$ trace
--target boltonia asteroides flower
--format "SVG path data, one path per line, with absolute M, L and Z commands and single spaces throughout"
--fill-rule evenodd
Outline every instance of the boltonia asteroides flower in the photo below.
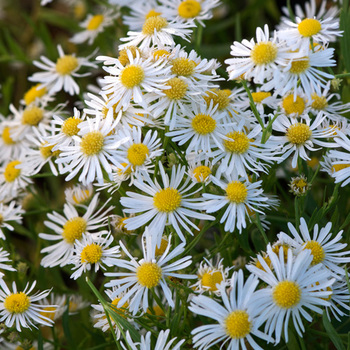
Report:
M 5 234 L 4 236 L 3 228 L 5 228 L 11 231 L 15 230 L 14 229 L 12 225 L 7 222 L 12 221 L 13 221 L 18 223 L 19 225 L 22 221 L 22 215 L 24 211 L 21 206 L 22 205 L 16 206 L 16 201 L 12 200 L 9 205 L 6 204 L 2 202 L 0 202 L 0 238 L 2 239 L 6 239 Z

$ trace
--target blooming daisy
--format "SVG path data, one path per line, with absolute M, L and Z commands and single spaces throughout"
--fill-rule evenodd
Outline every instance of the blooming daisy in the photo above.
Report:
M 309 118 L 308 113 L 310 111 L 310 107 L 307 99 L 305 95 L 301 89 L 298 90 L 296 95 L 293 91 L 289 92 L 281 98 L 281 102 L 279 104 L 282 114 L 288 117 L 298 117 L 302 118 L 307 119 Z
M 289 182 L 290 191 L 288 191 L 292 193 L 296 196 L 303 196 L 310 190 L 311 186 L 311 185 L 308 181 L 307 177 L 303 174 L 300 175 L 296 177 L 292 177 L 290 183 Z
M 24 93 L 23 100 L 22 98 L 21 103 L 27 106 L 28 106 L 33 103 L 44 102 L 43 104 L 48 104 L 46 103 L 52 100 L 52 96 L 47 93 L 48 92 L 45 86 L 40 88 L 40 84 L 36 84 Z
M 103 32 L 105 28 L 112 25 L 115 19 L 117 19 L 120 15 L 119 11 L 116 11 L 116 8 L 108 8 L 110 9 L 105 9 L 100 13 L 93 15 L 89 14 L 85 20 L 79 24 L 80 27 L 84 29 L 84 30 L 80 32 L 75 34 L 70 40 L 72 43 L 79 44 L 87 41 L 90 46 L 99 34 Z
M 41 265 L 45 267 L 64 266 L 70 263 L 73 255 L 75 240 L 82 240 L 83 234 L 97 236 L 104 234 L 107 231 L 101 231 L 100 229 L 106 225 L 107 221 L 107 213 L 115 207 L 109 207 L 106 211 L 102 212 L 110 200 L 106 201 L 102 207 L 97 210 L 98 200 L 99 195 L 97 193 L 92 199 L 83 216 L 79 215 L 75 207 L 70 203 L 66 203 L 63 208 L 64 216 L 56 212 L 47 214 L 50 221 L 44 221 L 44 225 L 54 231 L 54 234 L 40 233 L 39 236 L 41 239 L 59 242 L 42 249 L 40 253 L 49 253 L 41 260 Z M 100 231 L 96 233 L 93 232 L 99 229 Z
M 11 231 L 15 230 L 14 229 L 12 225 L 7 222 L 12 221 L 14 221 L 21 225 L 22 219 L 22 215 L 24 211 L 21 206 L 22 205 L 16 206 L 16 201 L 11 201 L 9 205 L 7 205 L 2 202 L 0 202 L 0 238 L 2 239 L 6 239 L 5 234 L 4 236 L 3 228 L 5 228 Z
M 289 230 L 293 236 L 293 238 L 289 237 L 286 233 L 282 232 L 278 233 L 278 238 L 283 242 L 285 242 L 296 250 L 296 254 L 300 251 L 307 249 L 311 250 L 313 258 L 311 265 L 322 264 L 335 276 L 345 275 L 344 268 L 338 265 L 350 262 L 350 251 L 344 251 L 348 244 L 338 242 L 343 238 L 342 235 L 343 231 L 340 231 L 334 238 L 331 232 L 332 223 L 328 221 L 327 225 L 319 230 L 318 223 L 313 228 L 313 234 L 311 238 L 307 224 L 304 218 L 300 218 L 299 234 L 295 227 L 290 222 L 288 225 Z
M 66 182 L 73 178 L 82 170 L 78 180 L 85 185 L 92 182 L 96 179 L 100 183 L 104 182 L 102 167 L 110 177 L 112 172 L 111 163 L 118 167 L 119 163 L 115 158 L 116 149 L 128 140 L 127 138 L 116 140 L 114 135 L 109 135 L 119 121 L 110 118 L 103 119 L 99 118 L 90 119 L 78 125 L 79 130 L 78 135 L 73 136 L 74 144 L 60 148 L 61 152 L 55 162 L 64 165 L 59 169 L 61 174 L 70 173 L 66 178 Z
M 1 247 L 0 250 L 0 269 L 3 270 L 12 271 L 16 271 L 16 269 L 6 263 L 10 263 L 11 261 L 8 257 L 10 254 Z M 5 274 L 1 272 L 0 273 L 0 278 L 2 279 Z
M 321 264 L 311 265 L 313 258 L 310 250 L 302 250 L 296 257 L 289 248 L 287 254 L 287 259 L 285 259 L 284 249 L 281 247 L 278 255 L 273 252 L 269 244 L 267 248 L 267 253 L 271 263 L 271 269 L 262 257 L 258 254 L 258 259 L 263 268 L 261 269 L 252 265 L 247 265 L 247 269 L 266 283 L 268 286 L 256 292 L 255 298 L 251 300 L 251 305 L 259 315 L 258 321 L 265 322 L 264 332 L 270 336 L 275 335 L 276 344 L 280 342 L 281 336 L 283 331 L 286 342 L 288 342 L 288 327 L 291 316 L 294 326 L 300 337 L 305 330 L 301 316 L 310 322 L 313 318 L 305 309 L 309 309 L 320 314 L 323 312 L 322 306 L 330 306 L 330 302 L 326 300 L 332 292 L 326 289 L 332 286 L 336 279 L 330 279 L 330 272 Z
M 274 96 L 270 92 L 264 91 L 259 88 L 255 92 L 251 92 L 253 100 L 259 113 L 259 114 L 263 115 L 265 112 L 265 106 L 266 106 L 271 109 L 275 109 L 278 104 L 278 99 Z M 246 99 L 246 108 L 250 107 L 249 103 L 249 99 Z
M 69 315 L 74 315 L 78 313 L 78 311 L 82 310 L 82 309 L 87 307 L 90 306 L 90 302 L 85 300 L 80 294 L 73 294 L 67 296 L 65 304 L 66 303 L 67 305 L 67 301 L 69 298 L 68 309 Z
M 86 67 L 97 68 L 97 65 L 89 61 L 89 58 L 96 53 L 94 53 L 90 56 L 86 57 L 76 57 L 74 54 L 70 55 L 66 55 L 63 51 L 62 47 L 58 44 L 57 49 L 58 49 L 59 57 L 56 62 L 53 62 L 44 56 L 40 57 L 43 62 L 35 61 L 32 63 L 39 68 L 44 70 L 44 72 L 39 72 L 35 73 L 30 77 L 28 79 L 33 82 L 41 83 L 40 87 L 46 87 L 50 95 L 57 92 L 63 90 L 71 95 L 79 94 L 80 89 L 74 78 L 84 77 L 90 75 L 89 73 L 80 74 L 76 72 L 82 67 Z
M 35 324 L 39 324 L 47 326 L 52 326 L 54 322 L 48 317 L 42 315 L 44 307 L 36 302 L 47 297 L 51 290 L 46 290 L 42 292 L 37 292 L 30 296 L 30 294 L 33 290 L 36 284 L 34 281 L 30 287 L 28 282 L 23 291 L 18 291 L 15 281 L 12 284 L 12 293 L 2 278 L 0 281 L 0 322 L 2 322 L 9 328 L 15 325 L 18 332 L 21 332 L 22 328 L 30 328 L 33 326 L 37 328 Z M 54 307 L 57 305 L 52 305 L 50 306 Z
M 255 341 L 253 336 L 263 339 L 269 342 L 274 340 L 262 332 L 258 329 L 262 323 L 258 318 L 258 313 L 255 308 L 251 306 L 252 302 L 255 298 L 255 290 L 258 284 L 258 280 L 254 275 L 250 275 L 248 279 L 244 282 L 243 272 L 240 270 L 233 274 L 231 281 L 231 287 L 228 294 L 224 285 L 218 285 L 223 305 L 213 299 L 203 295 L 195 296 L 191 301 L 189 308 L 193 313 L 207 317 L 216 321 L 218 323 L 202 325 L 192 330 L 194 347 L 200 350 L 208 349 L 218 343 L 223 341 L 222 346 L 227 343 L 227 350 L 246 349 L 246 341 L 252 348 L 262 350 L 262 349 Z
M 155 257 L 155 246 L 154 237 L 150 233 L 151 229 L 148 227 L 143 235 L 142 240 L 143 258 L 137 261 L 128 251 L 120 240 L 120 245 L 125 254 L 130 258 L 130 260 L 118 259 L 113 259 L 113 264 L 119 268 L 128 270 L 130 272 L 115 272 L 105 273 L 106 276 L 114 278 L 104 286 L 109 287 L 117 287 L 112 295 L 113 298 L 124 292 L 125 294 L 118 303 L 116 307 L 122 307 L 129 298 L 130 302 L 128 309 L 135 315 L 141 307 L 145 313 L 148 307 L 148 300 L 149 290 L 156 287 L 160 287 L 170 307 L 175 307 L 171 291 L 166 282 L 166 277 L 174 277 L 184 279 L 192 279 L 196 277 L 195 275 L 182 274 L 174 272 L 185 268 L 191 264 L 191 256 L 185 256 L 169 264 L 169 262 L 183 253 L 185 249 L 185 243 L 178 244 L 170 253 L 171 241 L 171 237 L 169 237 L 169 243 L 163 254 L 159 257 Z
M 144 172 L 140 175 L 137 175 L 134 184 L 137 188 L 146 193 L 146 195 L 133 192 L 125 192 L 130 197 L 122 197 L 120 201 L 121 205 L 127 209 L 123 209 L 125 213 L 143 213 L 125 220 L 126 227 L 129 231 L 142 226 L 151 221 L 148 225 L 149 229 L 155 237 L 154 241 L 159 246 L 165 226 L 171 224 L 184 243 L 185 239 L 182 229 L 193 235 L 190 227 L 200 230 L 189 218 L 204 220 L 213 220 L 215 217 L 200 213 L 194 210 L 202 210 L 204 206 L 203 198 L 190 198 L 201 189 L 198 189 L 192 193 L 188 193 L 195 184 L 187 177 L 184 182 L 185 166 L 173 166 L 170 181 L 161 162 L 159 162 L 159 170 L 161 175 L 163 186 L 151 179 L 148 173 Z
M 126 335 L 127 347 L 122 342 L 121 344 L 124 350 L 130 350 L 130 346 L 132 350 L 162 350 L 160 349 L 168 350 L 170 349 L 175 350 L 179 350 L 181 346 L 185 340 L 180 340 L 175 346 L 176 337 L 171 339 L 167 342 L 170 331 L 168 328 L 166 331 L 162 330 L 157 334 L 157 340 L 155 345 L 151 345 L 151 333 L 150 331 L 146 333 L 146 336 L 141 336 L 141 343 L 134 343 L 130 336 L 128 331 Z
M 250 221 L 247 209 L 262 214 L 265 214 L 260 208 L 269 207 L 268 201 L 268 197 L 264 196 L 261 187 L 262 181 L 257 181 L 253 183 L 247 180 L 239 178 L 232 173 L 227 175 L 227 179 L 221 180 L 215 176 L 211 177 L 213 183 L 224 191 L 225 191 L 225 194 L 219 194 L 203 193 L 203 197 L 207 199 L 206 206 L 206 213 L 213 213 L 218 211 L 227 205 L 226 209 L 220 220 L 220 223 L 225 222 L 224 230 L 226 231 L 233 232 L 237 227 L 239 234 L 246 225 L 246 215 Z
M 211 176 L 213 168 L 211 162 L 207 156 L 203 153 L 195 154 L 197 153 L 191 153 L 187 155 L 188 169 L 187 173 L 195 183 L 202 183 L 206 185 L 211 182 Z
M 91 183 L 86 186 L 79 184 L 76 185 L 71 187 L 66 188 L 64 192 L 65 194 L 65 201 L 74 205 L 83 205 L 87 203 L 92 198 L 93 192 L 93 187 Z
M 75 265 L 71 270 L 76 270 L 71 276 L 71 278 L 76 280 L 78 278 L 84 273 L 91 270 L 91 269 L 94 264 L 94 271 L 96 272 L 100 269 L 106 269 L 103 265 L 112 266 L 109 260 L 112 258 L 116 258 L 120 257 L 119 250 L 119 246 L 109 247 L 113 241 L 113 237 L 109 233 L 106 237 L 100 236 L 96 237 L 90 234 L 83 234 L 81 240 L 76 240 L 74 244 L 73 255 L 71 259 L 70 263 Z

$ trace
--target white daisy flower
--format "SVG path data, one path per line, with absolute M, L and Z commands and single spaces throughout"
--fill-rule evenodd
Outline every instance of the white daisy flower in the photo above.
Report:
M 132 230 L 140 227 L 148 223 L 149 229 L 155 237 L 154 241 L 159 247 L 164 229 L 166 225 L 172 225 L 178 235 L 184 243 L 185 237 L 182 231 L 183 229 L 192 235 L 191 227 L 198 231 L 199 229 L 189 218 L 204 220 L 213 220 L 215 217 L 200 213 L 194 210 L 203 210 L 205 205 L 202 198 L 193 198 L 193 195 L 198 192 L 200 188 L 190 193 L 189 192 L 195 185 L 188 176 L 183 183 L 185 171 L 185 167 L 177 166 L 173 166 L 170 181 L 161 162 L 159 162 L 159 170 L 161 175 L 163 186 L 151 179 L 148 173 L 143 172 L 142 176 L 138 175 L 134 183 L 135 187 L 146 193 L 146 195 L 133 192 L 125 192 L 130 197 L 122 197 L 120 201 L 121 205 L 126 208 L 125 213 L 141 214 L 130 218 L 125 221 L 127 229 Z
M 143 258 L 137 261 L 129 252 L 121 241 L 119 242 L 121 247 L 124 252 L 130 259 L 130 261 L 122 259 L 114 259 L 110 261 L 116 266 L 130 272 L 115 272 L 105 273 L 106 276 L 114 278 L 104 286 L 109 287 L 117 287 L 112 296 L 114 297 L 125 292 L 125 294 L 118 303 L 116 307 L 121 307 L 130 298 L 130 303 L 128 309 L 135 315 L 141 307 L 144 313 L 147 311 L 149 290 L 156 287 L 160 287 L 170 307 L 174 308 L 175 304 L 173 300 L 172 293 L 167 284 L 166 277 L 172 277 L 184 279 L 192 279 L 197 277 L 194 275 L 182 274 L 174 272 L 185 268 L 191 264 L 191 256 L 185 256 L 169 264 L 169 262 L 183 253 L 185 249 L 185 243 L 178 244 L 170 253 L 171 241 L 171 235 L 169 238 L 169 242 L 163 254 L 157 257 L 155 255 L 155 247 L 154 236 L 150 233 L 151 229 L 147 227 L 142 239 Z
M 288 118 L 283 115 L 278 116 L 273 125 L 273 129 L 284 134 L 283 136 L 271 136 L 270 139 L 275 142 L 279 142 L 283 147 L 280 152 L 281 152 L 279 163 L 286 159 L 294 152 L 292 163 L 292 167 L 296 169 L 298 158 L 299 157 L 305 160 L 311 160 L 304 149 L 311 151 L 315 151 L 320 148 L 314 148 L 314 144 L 324 147 L 338 147 L 335 143 L 321 141 L 321 139 L 329 137 L 335 132 L 331 128 L 325 129 L 319 127 L 325 118 L 320 112 L 313 121 L 309 119 L 305 120 L 299 122 L 296 118 Z
M 265 114 L 265 106 L 266 106 L 271 109 L 275 110 L 277 105 L 278 105 L 278 99 L 269 92 L 264 91 L 259 88 L 255 90 L 257 91 L 251 92 L 251 94 L 254 102 L 258 111 L 261 115 Z M 250 108 L 249 101 L 248 97 L 246 100 L 246 108 Z
M 185 40 L 189 41 L 189 37 L 192 32 L 192 28 L 196 26 L 193 20 L 191 20 L 184 22 L 178 18 L 170 22 L 165 18 L 161 16 L 151 16 L 145 20 L 141 31 L 130 31 L 127 33 L 127 37 L 119 39 L 127 44 L 120 45 L 120 50 L 131 45 L 137 46 L 141 49 L 148 48 L 154 45 L 164 45 L 171 46 L 175 45 L 173 36 L 178 36 Z
M 76 240 L 74 244 L 73 256 L 71 259 L 70 263 L 75 265 L 71 270 L 76 270 L 71 276 L 71 278 L 76 280 L 78 278 L 84 273 L 91 270 L 93 265 L 95 273 L 100 269 L 106 269 L 103 265 L 112 266 L 109 259 L 120 257 L 119 250 L 120 250 L 119 246 L 109 247 L 113 241 L 113 237 L 109 233 L 106 237 L 100 236 L 96 237 L 92 235 L 88 234 L 83 234 L 80 240 Z
M 265 213 L 260 209 L 269 207 L 268 201 L 268 197 L 263 195 L 263 191 L 261 187 L 262 180 L 252 183 L 247 180 L 239 178 L 233 174 L 229 175 L 229 172 L 226 180 L 220 180 L 217 176 L 212 176 L 212 183 L 221 188 L 226 194 L 217 194 L 203 193 L 203 197 L 207 199 L 206 206 L 206 213 L 213 213 L 218 211 L 227 205 L 226 209 L 220 220 L 220 224 L 225 222 L 224 230 L 227 231 L 232 232 L 237 228 L 240 234 L 243 228 L 246 228 L 246 216 L 250 220 L 248 210 L 261 214 Z
M 109 177 L 112 172 L 111 164 L 118 166 L 119 164 L 115 157 L 116 149 L 128 140 L 127 138 L 116 140 L 115 136 L 110 134 L 114 129 L 118 121 L 110 118 L 103 119 L 99 118 L 91 119 L 78 125 L 80 129 L 78 135 L 72 136 L 75 144 L 63 147 L 60 147 L 61 152 L 55 163 L 64 165 L 60 170 L 60 174 L 70 173 L 65 179 L 67 182 L 73 178 L 82 170 L 78 180 L 85 185 L 92 182 L 96 179 L 100 183 L 104 182 L 102 167 Z
M 87 41 L 90 46 L 93 43 L 97 36 L 104 31 L 106 27 L 108 27 L 112 25 L 115 19 L 117 19 L 120 15 L 119 11 L 115 8 L 108 8 L 95 15 L 89 14 L 85 20 L 79 24 L 80 27 L 84 29 L 84 30 L 80 32 L 75 34 L 70 40 L 72 43 L 79 44 Z
M 11 231 L 15 230 L 14 229 L 12 225 L 7 222 L 9 222 L 13 221 L 19 224 L 23 223 L 22 222 L 22 215 L 25 211 L 22 209 L 21 205 L 17 206 L 16 205 L 16 201 L 11 201 L 9 205 L 3 204 L 5 203 L 0 202 L 0 238 L 2 239 L 6 239 L 6 237 L 3 231 L 3 227 Z
M 75 294 L 71 295 L 68 295 L 67 298 L 69 301 L 68 307 L 69 315 L 74 315 L 78 313 L 78 311 L 82 310 L 82 309 L 87 307 L 91 305 L 89 301 L 87 301 L 79 294 Z
M 145 336 L 141 336 L 141 343 L 134 343 L 130 336 L 129 332 L 126 333 L 126 337 L 127 347 L 122 342 L 121 344 L 124 350 L 129 350 L 131 346 L 131 350 L 168 350 L 170 349 L 175 350 L 179 350 L 181 346 L 185 340 L 180 340 L 175 346 L 176 337 L 171 339 L 172 340 L 167 341 L 170 331 L 168 328 L 166 331 L 162 330 L 157 335 L 157 340 L 155 345 L 151 345 L 151 331 L 147 332 Z
M 59 57 L 56 62 L 53 62 L 44 56 L 40 57 L 43 62 L 35 61 L 32 64 L 45 71 L 35 73 L 30 77 L 28 79 L 33 82 L 37 82 L 41 83 L 40 87 L 47 87 L 50 95 L 57 92 L 63 90 L 71 95 L 79 95 L 80 89 L 74 78 L 84 77 L 90 75 L 89 73 L 80 74 L 76 72 L 82 67 L 86 67 L 97 68 L 97 65 L 88 61 L 91 56 L 85 57 L 76 57 L 74 54 L 70 55 L 66 55 L 63 51 L 62 47 L 59 45 L 57 46 Z
M 39 304 L 43 306 L 44 308 L 40 315 L 42 315 L 47 317 L 54 321 L 58 320 L 63 314 L 66 310 L 67 308 L 66 301 L 66 297 L 63 295 L 56 295 L 55 293 L 51 293 L 49 298 L 46 298 L 39 300 Z
M 296 255 L 300 251 L 307 249 L 311 250 L 313 258 L 311 265 L 322 264 L 331 272 L 333 276 L 344 276 L 345 272 L 343 267 L 338 265 L 350 262 L 350 251 L 343 251 L 347 247 L 347 243 L 340 243 L 343 231 L 340 231 L 334 238 L 331 232 L 332 223 L 328 221 L 327 225 L 319 230 L 318 223 L 313 228 L 313 234 L 311 238 L 307 224 L 304 218 L 300 218 L 300 224 L 299 228 L 300 234 L 292 224 L 288 223 L 289 230 L 293 236 L 292 238 L 282 231 L 278 235 L 279 240 L 285 242 L 296 250 Z
M 23 291 L 18 291 L 15 281 L 12 285 L 12 293 L 2 278 L 0 281 L 0 322 L 2 322 L 9 328 L 15 325 L 18 332 L 21 332 L 22 328 L 29 328 L 33 327 L 38 328 L 35 324 L 39 324 L 47 326 L 52 326 L 54 322 L 48 317 L 42 315 L 44 307 L 36 302 L 47 297 L 51 290 L 46 290 L 42 292 L 37 292 L 30 296 L 30 294 L 33 290 L 36 284 L 34 281 L 30 287 L 28 282 Z M 51 305 L 52 307 L 56 307 L 56 305 Z
M 258 284 L 258 280 L 254 275 L 250 275 L 248 279 L 244 282 L 243 272 L 240 270 L 233 274 L 231 281 L 231 287 L 228 294 L 224 285 L 218 285 L 223 304 L 223 306 L 213 299 L 203 295 L 193 297 L 189 308 L 193 313 L 207 317 L 216 321 L 218 323 L 202 325 L 192 330 L 194 347 L 200 350 L 209 349 L 217 343 L 222 342 L 221 348 L 225 343 L 228 350 L 245 349 L 247 344 L 255 349 L 263 350 L 256 342 L 253 336 L 272 342 L 274 340 L 262 332 L 258 329 L 262 322 L 258 318 L 258 312 L 251 306 L 255 296 L 255 290 Z
M 310 110 L 310 106 L 307 98 L 303 92 L 302 89 L 298 89 L 296 95 L 293 91 L 289 92 L 281 98 L 279 105 L 281 109 L 281 113 L 288 117 L 293 118 L 299 117 L 305 119 L 309 119 L 308 113 Z
M 16 269 L 6 263 L 11 263 L 12 260 L 8 259 L 9 253 L 1 247 L 0 250 L 0 269 L 3 270 L 12 271 L 16 271 Z M 2 279 L 5 274 L 2 272 L 0 272 L 0 279 Z M 1 206 L 1 202 L 0 204 Z
M 170 67 L 166 66 L 166 62 L 162 60 L 153 61 L 151 57 L 145 59 L 141 57 L 139 52 L 136 50 L 136 57 L 133 57 L 131 50 L 127 50 L 127 54 L 130 62 L 127 66 L 123 66 L 118 59 L 102 56 L 98 56 L 96 60 L 105 60 L 103 69 L 111 75 L 105 76 L 102 81 L 103 85 L 103 92 L 108 98 L 107 108 L 113 106 L 117 103 L 121 108 L 126 109 L 130 104 L 131 100 L 144 107 L 145 103 L 143 93 L 148 92 L 160 91 L 167 87 L 163 84 L 169 79 Z
M 58 265 L 63 266 L 69 264 L 73 255 L 75 240 L 81 240 L 84 233 L 97 236 L 107 233 L 107 231 L 101 231 L 102 227 L 106 226 L 107 220 L 107 213 L 115 207 L 110 207 L 103 211 L 109 200 L 105 202 L 101 208 L 97 210 L 98 200 L 99 195 L 97 193 L 91 201 L 83 216 L 79 215 L 75 207 L 71 203 L 66 203 L 63 208 L 64 216 L 56 212 L 50 213 L 47 216 L 50 221 L 44 221 L 44 225 L 54 231 L 54 234 L 40 233 L 39 238 L 50 241 L 58 241 L 58 242 L 42 249 L 40 253 L 49 253 L 41 260 L 41 265 L 45 267 L 53 267 Z M 101 230 L 96 233 L 93 232 L 97 230 Z
M 64 192 L 65 194 L 65 198 L 66 202 L 70 203 L 73 205 L 85 205 L 92 197 L 93 193 L 94 193 L 92 184 L 88 184 L 87 186 L 80 185 L 82 184 L 77 184 L 77 185 L 70 187 L 66 188 Z
M 207 185 L 211 182 L 211 176 L 213 168 L 211 162 L 207 156 L 203 153 L 195 154 L 197 153 L 191 153 L 187 155 L 188 169 L 187 173 L 195 183 L 201 183 Z
M 1 342 L 2 350 L 22 350 L 24 345 L 22 342 L 11 342 L 3 341 Z M 42 343 L 43 349 L 44 350 L 53 350 L 54 348 L 53 344 L 46 342 L 43 345 Z M 30 343 L 30 350 L 37 350 L 39 349 L 37 340 Z
M 40 84 L 33 85 L 30 89 L 25 92 L 23 98 L 20 102 L 22 104 L 28 106 L 32 104 L 32 103 L 36 104 L 40 104 L 41 102 L 44 106 L 45 105 L 49 102 L 53 101 L 53 96 L 48 94 L 48 90 L 44 87 L 40 88 Z
M 323 312 L 322 306 L 330 306 L 330 302 L 326 300 L 332 292 L 326 289 L 332 285 L 336 279 L 330 279 L 330 272 L 321 264 L 310 266 L 313 258 L 310 250 L 301 251 L 297 256 L 293 256 L 292 250 L 288 248 L 287 258 L 285 258 L 284 249 L 280 248 L 278 255 L 273 252 L 269 244 L 267 248 L 267 253 L 271 263 L 271 269 L 260 255 L 257 256 L 263 268 L 262 270 L 252 265 L 247 265 L 247 269 L 265 282 L 268 286 L 256 292 L 255 298 L 251 300 L 251 305 L 260 315 L 258 321 L 265 322 L 264 332 L 270 336 L 275 334 L 276 344 L 280 342 L 283 331 L 285 340 L 288 343 L 288 327 L 291 316 L 294 326 L 300 337 L 305 330 L 301 316 L 311 323 L 312 317 L 305 309 L 309 309 L 314 312 L 322 314 Z
M 170 124 L 176 129 L 165 134 L 169 137 L 175 142 L 176 142 L 181 146 L 188 142 L 189 142 L 186 147 L 186 155 L 193 151 L 197 153 L 201 151 L 211 156 L 213 148 L 219 148 L 223 151 L 224 147 L 222 141 L 226 133 L 226 127 L 234 126 L 231 124 L 224 124 L 223 120 L 226 116 L 225 113 L 219 113 L 217 110 L 217 105 L 213 107 L 212 102 L 209 107 L 204 103 L 196 103 L 192 103 L 185 108 L 185 113 L 177 116 L 175 124 L 171 120 Z

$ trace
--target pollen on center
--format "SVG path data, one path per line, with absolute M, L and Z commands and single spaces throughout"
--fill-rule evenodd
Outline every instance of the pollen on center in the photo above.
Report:
M 136 273 L 138 281 L 139 284 L 147 288 L 151 288 L 156 287 L 159 283 L 162 277 L 162 269 L 155 263 L 149 262 L 145 262 L 139 266 Z
M 182 199 L 181 195 L 178 190 L 175 189 L 170 187 L 170 188 L 161 189 L 161 190 L 154 195 L 153 201 L 155 208 L 159 210 L 161 212 L 169 213 L 175 211 L 181 204 L 181 199 Z

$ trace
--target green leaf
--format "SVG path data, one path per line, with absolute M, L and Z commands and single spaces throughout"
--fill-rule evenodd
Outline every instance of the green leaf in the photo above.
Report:
M 69 344 L 71 349 L 75 349 L 75 343 L 71 334 L 69 323 L 69 297 L 67 297 L 66 304 L 66 309 L 62 317 L 62 323 L 64 334 L 68 344 Z
M 345 350 L 345 347 L 339 335 L 329 320 L 325 311 L 323 314 L 322 321 L 323 319 L 323 324 L 327 333 L 328 334 L 330 339 L 336 348 L 338 350 Z

